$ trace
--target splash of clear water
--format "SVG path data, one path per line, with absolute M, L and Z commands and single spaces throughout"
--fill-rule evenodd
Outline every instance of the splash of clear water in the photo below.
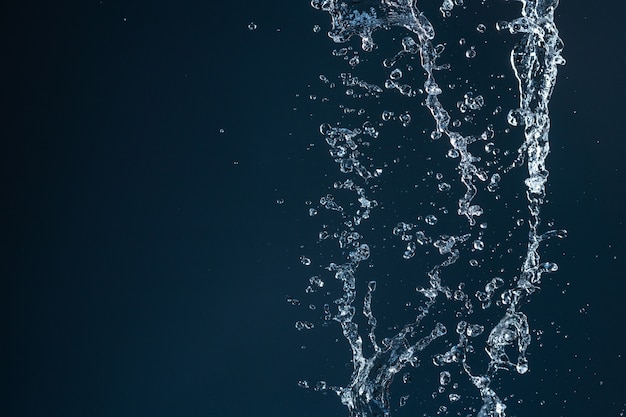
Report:
M 333 189 L 350 196 L 344 203 L 332 193 L 320 198 L 319 208 L 336 214 L 341 220 L 334 232 L 320 231 L 320 240 L 335 239 L 344 259 L 326 264 L 324 269 L 341 284 L 340 296 L 334 300 L 336 313 L 325 303 L 323 321 L 336 320 L 351 350 L 353 371 L 349 383 L 342 386 L 317 385 L 336 392 L 352 417 L 389 416 L 395 407 L 391 402 L 391 384 L 402 370 L 416 368 L 424 357 L 431 357 L 434 367 L 455 369 L 469 381 L 480 403 L 465 408 L 479 417 L 505 416 L 506 404 L 493 386 L 503 369 L 523 374 L 529 370 L 527 353 L 532 333 L 522 307 L 539 288 L 543 273 L 557 271 L 556 263 L 540 261 L 540 245 L 549 238 L 565 238 L 566 230 L 540 231 L 540 209 L 545 201 L 550 123 L 548 105 L 556 81 L 557 65 L 565 63 L 560 54 L 563 46 L 553 19 L 558 0 L 521 0 L 521 16 L 494 24 L 496 31 L 516 37 L 516 43 L 510 52 L 510 63 L 517 85 L 518 107 L 503 115 L 499 105 L 485 118 L 486 126 L 480 129 L 477 116 L 490 101 L 475 91 L 467 91 L 452 107 L 446 97 L 458 95 L 457 83 L 448 82 L 455 65 L 439 61 L 454 58 L 445 52 L 450 43 L 435 43 L 438 35 L 427 14 L 418 8 L 415 0 L 340 1 L 336 0 L 312 0 L 310 5 L 331 15 L 330 39 L 340 44 L 359 38 L 362 51 L 372 54 L 377 50 L 374 32 L 403 31 L 400 50 L 381 64 L 390 71 L 383 87 L 346 72 L 337 77 L 351 99 L 367 100 L 398 91 L 413 107 L 399 115 L 384 109 L 381 123 L 364 109 L 355 110 L 342 105 L 342 123 L 323 123 L 319 128 L 344 178 L 335 182 Z M 379 208 L 388 204 L 372 197 L 379 192 L 387 169 L 374 159 L 372 141 L 386 140 L 380 131 L 388 121 L 399 121 L 405 129 L 416 123 L 410 112 L 418 112 L 420 103 L 429 113 L 435 128 L 423 139 L 433 143 L 444 137 L 449 144 L 444 159 L 456 161 L 456 188 L 442 180 L 443 174 L 436 174 L 438 193 L 461 189 L 456 198 L 456 219 L 465 219 L 464 226 L 450 216 L 447 207 L 439 206 L 440 215 L 417 216 L 417 222 L 398 222 L 391 233 L 406 245 L 401 258 L 411 263 L 419 249 L 444 257 L 427 268 L 425 285 L 417 285 L 413 318 L 386 330 L 389 336 L 378 340 L 379 322 L 372 308 L 378 281 L 370 280 L 359 286 L 360 265 L 370 262 L 381 245 L 366 243 L 364 225 L 376 214 L 385 217 Z M 528 237 L 517 274 L 502 278 L 493 274 L 506 269 L 493 266 L 485 273 L 464 272 L 457 261 L 491 249 L 492 254 L 505 242 L 489 242 L 485 233 L 485 208 L 479 202 L 482 188 L 493 195 L 504 181 L 525 164 L 528 174 L 524 183 L 528 212 Z M 523 129 L 523 140 L 507 163 L 508 150 L 499 155 L 511 127 Z M 445 1 L 438 9 L 442 22 L 449 22 L 455 10 L 463 10 L 463 1 Z M 354 69 L 365 59 L 350 47 L 334 51 Z M 423 73 L 423 84 L 417 88 L 406 81 L 415 59 Z M 439 372 L 439 394 L 445 392 L 452 376 L 449 370 Z M 446 400 L 453 404 L 462 400 L 458 383 L 454 383 Z M 478 49 L 460 40 L 465 59 L 475 59 Z M 502 115 L 510 126 L 501 129 L 493 126 Z M 324 286 L 324 281 L 315 275 L 309 288 Z M 312 322 L 297 322 L 298 330 L 315 328 Z M 362 118 L 350 125 L 344 116 L 352 113 Z M 470 267 L 489 268 L 473 258 L 469 260 Z M 407 404 L 409 395 L 400 397 L 399 408 Z M 483 35 L 487 28 L 482 22 L 475 29 Z M 360 324 L 356 309 L 360 307 L 365 322 Z M 477 313 L 487 311 L 494 305 L 498 308 L 486 316 Z M 460 133 L 463 127 L 478 132 L 474 134 Z M 440 405 L 438 413 L 447 412 L 448 405 Z M 467 284 L 457 277 L 471 275 Z M 334 86 L 325 76 L 319 77 L 325 83 Z M 525 221 L 516 219 L 515 230 Z M 492 256 L 492 264 L 503 257 Z M 437 82 L 443 77 L 449 84 Z

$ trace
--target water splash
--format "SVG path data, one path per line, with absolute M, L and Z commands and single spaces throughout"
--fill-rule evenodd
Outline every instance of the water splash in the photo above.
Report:
M 392 405 L 392 383 L 399 372 L 417 368 L 428 357 L 435 367 L 456 370 L 454 376 L 447 370 L 438 372 L 439 387 L 433 396 L 447 392 L 447 404 L 441 404 L 436 413 L 445 414 L 453 404 L 466 403 L 464 410 L 480 417 L 505 417 L 506 404 L 494 387 L 503 369 L 523 374 L 529 370 L 527 351 L 531 343 L 531 329 L 522 307 L 539 288 L 544 273 L 557 271 L 556 263 L 540 261 L 540 245 L 548 239 L 566 237 L 566 230 L 540 231 L 540 210 L 546 195 L 549 118 L 548 105 L 555 83 L 563 46 L 553 19 L 558 0 L 521 0 L 520 16 L 492 25 L 502 36 L 506 31 L 516 42 L 508 56 L 517 86 L 518 105 L 505 115 L 496 97 L 468 90 L 469 80 L 452 82 L 456 59 L 451 42 L 436 43 L 439 25 L 446 29 L 454 12 L 462 13 L 466 6 L 460 0 L 443 2 L 437 13 L 420 11 L 415 0 L 353 1 L 349 4 L 336 0 L 312 0 L 310 5 L 329 14 L 332 22 L 328 35 L 335 43 L 344 44 L 358 37 L 361 50 L 376 58 L 375 32 L 401 34 L 400 49 L 392 57 L 382 59 L 382 67 L 389 70 L 384 83 L 368 81 L 347 72 L 336 77 L 351 100 L 381 100 L 382 95 L 397 92 L 412 106 L 401 112 L 357 109 L 341 104 L 341 123 L 323 123 L 319 129 L 343 178 L 333 183 L 333 192 L 320 198 L 318 207 L 308 211 L 334 213 L 340 220 L 332 232 L 325 224 L 319 241 L 331 238 L 338 243 L 340 261 L 328 263 L 323 269 L 340 284 L 340 296 L 334 299 L 335 313 L 326 302 L 320 322 L 337 321 L 351 351 L 353 371 L 348 384 L 332 386 L 321 380 L 315 389 L 335 391 L 352 417 L 388 416 L 411 401 L 411 395 L 400 395 L 399 406 Z M 455 177 L 443 182 L 444 174 L 427 171 L 426 177 L 436 179 L 438 192 L 456 199 L 456 208 L 451 214 L 446 205 L 431 201 L 427 206 L 440 212 L 415 215 L 416 221 L 398 221 L 390 234 L 406 245 L 399 253 L 406 262 L 416 262 L 418 248 L 431 263 L 417 283 L 410 311 L 413 316 L 402 324 L 381 329 L 373 308 L 378 281 L 357 278 L 368 273 L 358 269 L 384 250 L 385 245 L 365 241 L 365 234 L 375 234 L 364 226 L 377 215 L 383 228 L 389 226 L 382 209 L 394 203 L 377 199 L 390 164 L 376 161 L 374 141 L 392 140 L 380 132 L 396 120 L 406 129 L 415 125 L 421 104 L 430 115 L 431 131 L 413 131 L 426 144 L 445 138 L 449 144 L 442 161 L 455 161 Z M 503 241 L 489 240 L 485 215 L 496 216 L 496 208 L 485 195 L 495 195 L 492 201 L 501 201 L 500 183 L 512 183 L 515 171 L 525 165 L 529 174 L 523 181 L 528 211 L 527 222 L 517 218 Z M 496 264 L 506 258 L 497 251 L 509 244 L 509 254 L 525 243 L 512 238 L 527 235 L 526 248 L 517 258 L 523 260 L 516 273 Z M 333 51 L 353 69 L 369 58 L 351 47 Z M 471 62 L 479 59 L 477 48 L 462 37 L 457 44 L 461 58 Z M 523 129 L 523 137 L 517 149 L 501 152 L 512 129 Z M 483 22 L 473 25 L 476 37 L 489 32 Z M 474 391 L 462 390 L 458 381 L 463 374 Z M 298 330 L 313 330 L 313 322 L 297 321 Z M 467 272 L 458 261 L 469 257 L 469 267 L 483 272 Z M 325 282 L 315 275 L 306 293 L 316 292 L 314 282 Z M 422 68 L 420 75 L 414 75 L 413 61 Z M 469 71 L 471 64 L 461 63 L 459 71 Z M 496 109 L 479 118 L 489 104 Z M 526 234 L 518 233 L 524 222 L 529 225 Z M 335 86 L 326 76 L 319 76 L 326 85 Z M 493 126 L 503 117 L 509 126 Z M 310 266 L 312 261 L 303 254 L 303 265 Z M 411 379 L 408 372 L 401 377 L 404 384 Z M 412 80 L 422 78 L 421 85 L 411 85 Z M 492 72 L 491 78 L 497 80 L 505 78 Z M 380 330 L 389 335 L 379 341 Z M 438 27 L 430 22 L 440 18 Z M 471 395 L 481 400 L 472 403 Z

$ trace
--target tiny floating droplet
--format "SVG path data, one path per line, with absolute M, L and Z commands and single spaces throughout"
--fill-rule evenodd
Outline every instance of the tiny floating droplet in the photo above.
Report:
M 450 372 L 446 371 L 442 371 L 440 374 L 440 378 L 439 379 L 440 385 L 447 385 L 451 380 L 451 376 Z
M 431 226 L 436 224 L 438 220 L 436 216 L 432 215 L 429 215 L 425 217 L 425 221 L 428 225 L 432 225 Z
M 391 72 L 390 77 L 393 80 L 397 80 L 403 77 L 401 76 L 403 75 L 401 70 L 396 68 Z

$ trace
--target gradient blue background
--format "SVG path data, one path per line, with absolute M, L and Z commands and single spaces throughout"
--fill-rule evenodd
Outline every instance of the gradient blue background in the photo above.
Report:
M 311 9 L 307 1 L 263 2 L 49 2 L 20 1 L 0 5 L 1 73 L 2 242 L 1 267 L 0 415 L 8 417 L 165 416 L 346 416 L 336 397 L 300 390 L 295 384 L 315 368 L 315 353 L 302 353 L 300 336 L 292 325 L 299 318 L 283 297 L 303 291 L 305 277 L 297 267 L 302 234 L 315 233 L 315 225 L 307 222 L 303 202 L 321 195 L 324 164 L 307 154 L 306 144 L 318 140 L 317 123 L 299 109 L 310 85 L 331 61 L 331 41 L 310 29 L 316 23 L 328 28 L 328 16 Z M 535 370 L 520 381 L 519 397 L 530 398 L 526 415 L 563 416 L 617 416 L 624 410 L 626 369 L 624 357 L 625 236 L 624 110 L 624 53 L 615 46 L 624 40 L 622 21 L 625 6 L 562 1 L 556 20 L 566 45 L 556 91 L 551 103 L 553 121 L 550 187 L 552 213 L 570 232 L 560 270 L 547 281 L 534 309 L 545 323 L 556 323 L 546 331 L 543 348 L 534 352 Z M 259 26 L 254 32 L 246 28 L 252 20 Z M 547 400 L 541 408 L 531 398 Z M 336 371 L 347 378 L 348 368 Z

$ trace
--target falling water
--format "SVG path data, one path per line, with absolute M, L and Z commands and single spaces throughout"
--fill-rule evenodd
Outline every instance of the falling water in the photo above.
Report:
M 327 35 L 339 47 L 332 52 L 346 68 L 338 75 L 320 75 L 321 104 L 339 111 L 334 121 L 323 121 L 319 132 L 339 170 L 331 188 L 308 213 L 322 222 L 319 235 L 320 253 L 301 256 L 305 268 L 319 268 L 306 290 L 315 317 L 295 323 L 298 330 L 313 332 L 337 322 L 351 351 L 352 372 L 345 383 L 316 382 L 315 390 L 335 392 L 353 417 L 387 416 L 405 407 L 424 416 L 435 414 L 505 416 L 505 394 L 498 392 L 503 371 L 524 374 L 530 369 L 527 353 L 533 334 L 523 308 L 540 287 L 543 274 L 558 270 L 557 263 L 541 261 L 541 244 L 549 239 L 566 237 L 566 230 L 543 229 L 540 214 L 546 198 L 547 158 L 550 151 L 548 105 L 554 87 L 563 46 L 553 19 L 558 0 L 476 1 L 446 0 L 438 4 L 412 0 L 351 1 L 311 0 L 313 8 L 326 12 L 332 21 Z M 436 409 L 420 409 L 429 397 L 436 400 Z M 400 287 L 401 298 L 384 299 L 384 295 Z M 287 300 L 295 305 L 301 302 L 291 297 Z M 400 310 L 386 306 L 400 304 Z

